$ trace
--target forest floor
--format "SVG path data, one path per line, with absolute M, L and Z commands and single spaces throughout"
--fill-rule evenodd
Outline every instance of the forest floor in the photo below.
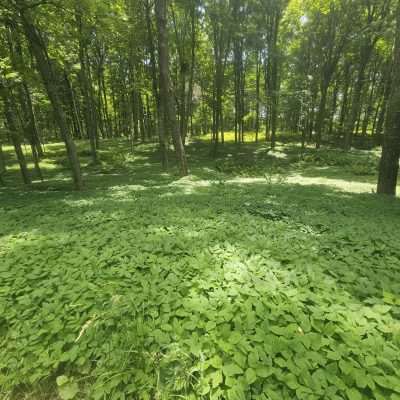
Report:
M 400 200 L 375 196 L 377 152 L 357 151 L 347 154 L 337 150 L 303 151 L 296 145 L 282 145 L 272 152 L 264 144 L 224 145 L 217 160 L 210 158 L 210 144 L 199 141 L 187 146 L 192 175 L 181 179 L 175 172 L 161 173 L 154 145 L 137 145 L 131 155 L 127 142 L 105 142 L 100 153 L 102 164 L 90 165 L 87 149 L 79 143 L 86 188 L 83 192 L 72 192 L 62 144 L 47 145 L 42 167 L 46 182 L 36 182 L 30 190 L 21 187 L 16 163 L 9 170 L 6 187 L 0 188 L 0 399 L 185 399 L 270 400 L 317 399 L 400 399 Z

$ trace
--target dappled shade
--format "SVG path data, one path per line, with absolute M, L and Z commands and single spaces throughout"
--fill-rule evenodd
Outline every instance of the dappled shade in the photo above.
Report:
M 186 398 L 262 398 L 281 399 L 394 398 L 399 391 L 400 350 L 400 245 L 390 239 L 399 235 L 400 204 L 398 200 L 380 199 L 369 193 L 359 194 L 330 187 L 328 178 L 324 185 L 292 184 L 277 175 L 257 178 L 221 172 L 201 163 L 202 145 L 195 143 L 191 159 L 195 167 L 191 177 L 182 179 L 169 174 L 152 174 L 151 152 L 145 147 L 138 152 L 128 175 L 105 169 L 90 178 L 87 191 L 82 193 L 64 192 L 57 176 L 41 190 L 28 192 L 1 191 L 0 212 L 0 296 L 2 345 L 0 351 L 1 388 L 6 391 L 36 394 L 54 390 L 57 375 L 61 388 L 88 394 L 91 398 L 134 396 L 140 391 L 142 398 L 182 396 Z M 255 155 L 248 149 L 247 158 Z

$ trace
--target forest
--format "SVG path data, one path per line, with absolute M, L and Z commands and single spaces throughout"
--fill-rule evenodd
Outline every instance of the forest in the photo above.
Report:
M 400 400 L 400 202 L 397 193 L 400 152 L 400 0 L 0 0 L 0 400 L 197 400 Z

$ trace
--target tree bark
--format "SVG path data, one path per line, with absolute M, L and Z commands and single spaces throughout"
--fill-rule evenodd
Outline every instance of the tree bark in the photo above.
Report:
M 256 64 L 256 114 L 255 129 L 256 133 L 255 137 L 255 141 L 258 142 L 259 137 L 260 123 L 260 91 L 261 69 L 261 62 L 260 51 L 261 50 L 257 49 L 256 56 L 257 57 Z
M 92 160 L 95 164 L 98 160 L 97 155 L 97 135 L 98 137 L 97 127 L 96 108 L 94 102 L 92 90 L 93 91 L 90 74 L 90 67 L 82 18 L 82 9 L 78 8 L 75 13 L 75 17 L 78 30 L 78 38 L 79 48 L 78 52 L 79 56 L 80 68 L 79 76 L 81 89 L 84 101 L 84 112 L 86 129 L 90 144 L 90 148 Z
M 153 26 L 151 18 L 151 8 L 148 0 L 145 0 L 145 8 L 146 20 L 147 34 L 148 46 L 150 58 L 150 70 L 152 81 L 152 86 L 153 96 L 155 100 L 156 112 L 156 121 L 157 125 L 156 128 L 159 139 L 161 158 L 161 163 L 164 170 L 168 169 L 168 141 L 162 120 L 162 107 L 159 92 L 159 83 L 157 77 L 156 52 L 154 41 Z
M 4 155 L 2 147 L 2 143 L 0 141 L 0 184 L 4 186 L 5 185 L 4 176 L 6 172 L 6 164 Z
M 321 145 L 322 137 L 322 132 L 324 125 L 326 109 L 327 95 L 328 88 L 329 84 L 329 82 L 323 82 L 321 89 L 321 93 L 320 102 L 315 124 L 316 136 L 316 148 L 319 149 Z
M 5 119 L 7 123 L 10 135 L 15 151 L 20 168 L 20 170 L 24 184 L 28 185 L 32 183 L 31 178 L 23 151 L 22 152 L 21 141 L 20 136 L 18 132 L 18 127 L 17 123 L 15 119 L 15 112 L 16 108 L 13 100 L 11 91 L 7 88 L 4 85 L 0 84 L 0 96 L 3 98 Z
M 158 32 L 159 67 L 159 82 L 160 104 L 162 107 L 161 120 L 164 126 L 164 133 L 171 132 L 176 154 L 180 168 L 181 175 L 184 176 L 188 174 L 188 169 L 185 151 L 176 118 L 176 112 L 174 98 L 171 89 L 169 66 L 169 53 L 168 42 L 167 19 L 167 0 L 155 0 L 155 9 Z
M 389 99 L 385 127 L 383 148 L 380 163 L 379 176 L 377 190 L 378 194 L 396 195 L 396 189 L 399 166 L 400 148 L 400 2 L 397 7 L 396 18 L 397 18 L 395 40 L 393 60 L 392 85 L 391 86 L 392 90 Z
M 271 45 L 271 54 L 272 58 L 271 63 L 271 148 L 275 148 L 276 142 L 276 138 L 278 118 L 279 96 L 279 65 L 278 44 L 277 46 L 278 39 L 279 29 L 281 17 L 281 11 L 277 10 L 274 18 L 273 33 L 273 37 Z
M 62 102 L 59 96 L 59 87 L 53 66 L 48 56 L 46 47 L 39 32 L 31 20 L 27 11 L 23 8 L 24 4 L 23 0 L 18 0 L 19 5 L 21 6 L 20 11 L 21 22 L 27 39 L 33 54 L 36 60 L 38 69 L 42 78 L 54 112 L 54 116 L 60 130 L 61 135 L 65 143 L 72 174 L 75 190 L 82 190 L 83 184 L 80 167 L 80 163 L 75 144 L 70 134 L 65 114 L 63 109 Z
M 354 92 L 351 109 L 349 115 L 348 121 L 345 125 L 345 139 L 344 146 L 345 150 L 349 150 L 351 148 L 354 131 L 355 126 L 359 116 L 362 103 L 362 97 L 363 89 L 365 81 L 365 75 L 368 64 L 372 54 L 372 51 L 375 45 L 375 42 L 371 43 L 368 43 L 363 46 L 361 50 L 360 61 L 358 69 L 358 74 L 357 79 L 355 85 Z

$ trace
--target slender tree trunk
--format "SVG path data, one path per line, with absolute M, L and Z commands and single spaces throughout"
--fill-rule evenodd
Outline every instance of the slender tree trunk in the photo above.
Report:
M 93 163 L 97 163 L 97 153 L 96 138 L 97 134 L 96 111 L 93 102 L 91 83 L 89 77 L 89 67 L 85 35 L 82 20 L 82 9 L 77 9 L 76 14 L 76 23 L 78 28 L 79 38 L 79 54 L 80 70 L 79 75 L 84 103 L 85 123 L 90 144 L 90 149 Z
M 164 132 L 171 132 L 175 150 L 180 167 L 180 171 L 183 176 L 188 175 L 188 169 L 185 151 L 176 118 L 176 113 L 174 99 L 171 90 L 169 67 L 169 53 L 168 42 L 167 19 L 167 0 L 155 0 L 155 9 L 158 32 L 159 68 L 160 102 L 162 105 L 163 116 L 162 121 L 164 125 Z
M 259 138 L 260 122 L 260 89 L 261 71 L 261 67 L 260 52 L 261 51 L 257 50 L 257 54 L 256 75 L 256 116 L 255 127 L 256 135 L 255 140 L 257 143 Z
M 36 144 L 35 140 L 36 136 L 36 127 L 34 118 L 31 114 L 27 100 L 25 96 L 25 92 L 23 86 L 18 85 L 18 92 L 19 102 L 23 115 L 20 119 L 21 126 L 26 137 L 30 144 L 35 171 L 39 179 L 43 180 L 43 178 L 40 166 L 40 158 L 38 153 Z
M 340 114 L 339 131 L 341 135 L 343 133 L 344 125 L 347 113 L 347 109 L 349 96 L 350 80 L 351 76 L 350 65 L 349 63 L 345 65 L 344 80 L 343 95 Z
M 64 79 L 66 87 L 66 96 L 65 102 L 68 103 L 68 107 L 70 112 L 70 119 L 72 123 L 73 130 L 75 134 L 75 137 L 81 139 L 82 137 L 82 133 L 83 129 L 76 100 L 75 99 L 75 93 L 69 78 L 65 70 L 64 75 Z
M 24 63 L 20 35 L 16 28 L 15 23 L 11 22 L 6 23 L 7 33 L 7 40 L 10 53 L 10 57 L 13 68 L 18 71 L 22 78 L 21 82 L 18 86 L 18 95 L 23 114 L 23 118 L 21 122 L 27 137 L 31 145 L 35 147 L 35 149 L 32 148 L 32 153 L 34 158 L 35 166 L 40 177 L 42 176 L 39 165 L 39 158 L 44 155 L 37 130 L 35 117 L 29 89 L 25 79 L 25 72 L 21 67 Z
M 100 82 L 99 88 L 100 92 L 99 95 L 102 99 L 103 111 L 107 129 L 106 137 L 110 138 L 113 137 L 113 131 L 112 122 L 110 117 L 109 110 L 108 100 L 106 86 L 104 74 L 104 69 L 101 69 Z
M 157 76 L 156 51 L 154 41 L 153 26 L 151 18 L 151 9 L 149 0 L 145 0 L 145 11 L 146 17 L 147 37 L 150 56 L 150 69 L 152 81 L 152 86 L 153 96 L 155 100 L 156 112 L 156 128 L 158 136 L 161 156 L 161 163 L 164 170 L 168 169 L 168 139 L 164 124 L 162 121 L 164 112 L 162 108 L 159 91 L 159 84 Z
M 329 136 L 332 136 L 334 129 L 334 123 L 337 105 L 337 102 L 339 90 L 339 83 L 336 83 L 335 87 L 334 88 L 332 99 L 332 105 L 330 118 L 329 131 Z
M 264 64 L 264 78 L 265 84 L 264 86 L 266 102 L 265 103 L 266 114 L 265 119 L 265 141 L 268 141 L 270 136 L 270 119 L 271 121 L 270 114 L 271 109 L 270 106 L 270 91 L 271 83 L 270 85 L 271 77 L 270 71 L 271 59 L 270 55 L 269 53 L 266 57 L 265 55 Z
M 6 164 L 3 150 L 1 141 L 0 144 L 0 185 L 5 185 L 4 176 L 6 172 Z
M 24 82 L 23 86 L 25 94 L 27 105 L 27 110 L 31 127 L 32 140 L 39 158 L 43 157 L 44 154 L 38 131 L 36 120 L 33 107 L 31 95 L 28 87 Z
M 138 104 L 139 118 L 140 134 L 142 143 L 144 143 L 146 139 L 146 134 L 144 116 L 144 108 L 143 103 L 142 96 L 140 92 L 138 92 Z
M 390 68 L 388 68 L 389 73 L 388 73 L 384 83 L 384 92 L 377 119 L 376 126 L 374 133 L 375 138 L 374 141 L 377 144 L 382 144 L 382 137 L 381 137 L 383 129 L 387 108 L 388 103 L 391 90 L 391 76 L 392 74 Z
M 372 80 L 370 75 L 370 79 L 371 83 L 369 88 L 369 92 L 368 99 L 365 105 L 364 116 L 362 123 L 362 136 L 367 136 L 368 127 L 370 123 L 371 116 L 373 112 L 373 106 L 374 100 L 377 96 L 376 95 L 377 71 L 377 66 L 375 62 L 375 65 L 372 71 L 371 70 L 372 78 Z
M 133 90 L 131 94 L 131 108 L 130 106 L 131 112 L 133 131 L 133 137 L 136 142 L 139 138 L 139 95 L 137 91 Z
M 321 89 L 321 94 L 319 107 L 315 125 L 316 135 L 316 148 L 319 149 L 321 145 L 322 137 L 322 130 L 324 129 L 324 125 L 326 109 L 327 93 L 329 84 L 327 82 L 323 82 Z
M 194 6 L 191 10 L 191 61 L 189 74 L 188 89 L 186 101 L 186 106 L 188 118 L 190 119 L 190 134 L 193 135 L 193 100 L 194 80 L 194 76 L 196 61 L 196 10 L 195 8 L 196 6 L 194 2 Z M 188 129 L 188 121 L 186 121 L 186 132 Z
M 281 17 L 281 11 L 277 10 L 274 17 L 273 34 L 272 44 L 271 51 L 272 58 L 271 65 L 271 148 L 274 148 L 276 144 L 276 137 L 278 118 L 279 96 L 279 66 L 278 43 L 278 39 L 279 29 Z
M 351 148 L 355 125 L 357 121 L 357 132 L 359 127 L 359 117 L 361 113 L 362 98 L 362 94 L 365 80 L 365 75 L 368 63 L 370 59 L 374 45 L 369 43 L 364 45 L 361 50 L 360 61 L 358 70 L 358 74 L 354 89 L 352 104 L 348 120 L 346 124 L 345 139 L 344 146 L 345 150 L 349 150 Z
M 4 104 L 4 109 L 5 119 L 7 123 L 10 135 L 15 151 L 20 168 L 21 173 L 24 184 L 28 185 L 32 183 L 30 173 L 29 173 L 26 161 L 21 145 L 21 140 L 18 132 L 18 128 L 17 123 L 15 117 L 15 113 L 16 107 L 13 103 L 12 94 L 10 90 L 9 90 L 0 83 L 0 94 L 3 100 Z
M 380 163 L 379 175 L 377 191 L 380 194 L 396 195 L 396 189 L 399 166 L 400 148 L 400 2 L 397 7 L 396 17 L 397 19 L 394 50 L 391 92 L 389 100 L 385 127 L 383 148 Z
M 64 113 L 62 103 L 59 94 L 59 86 L 57 83 L 57 78 L 53 67 L 51 61 L 48 57 L 46 47 L 38 31 L 30 19 L 28 13 L 21 8 L 20 15 L 25 34 L 37 63 L 38 68 L 54 111 L 54 115 L 66 146 L 68 156 L 70 163 L 74 185 L 77 190 L 81 190 L 83 186 L 82 178 L 80 168 L 80 163 L 75 144 L 69 132 L 66 117 Z M 21 0 L 17 1 L 23 6 Z

